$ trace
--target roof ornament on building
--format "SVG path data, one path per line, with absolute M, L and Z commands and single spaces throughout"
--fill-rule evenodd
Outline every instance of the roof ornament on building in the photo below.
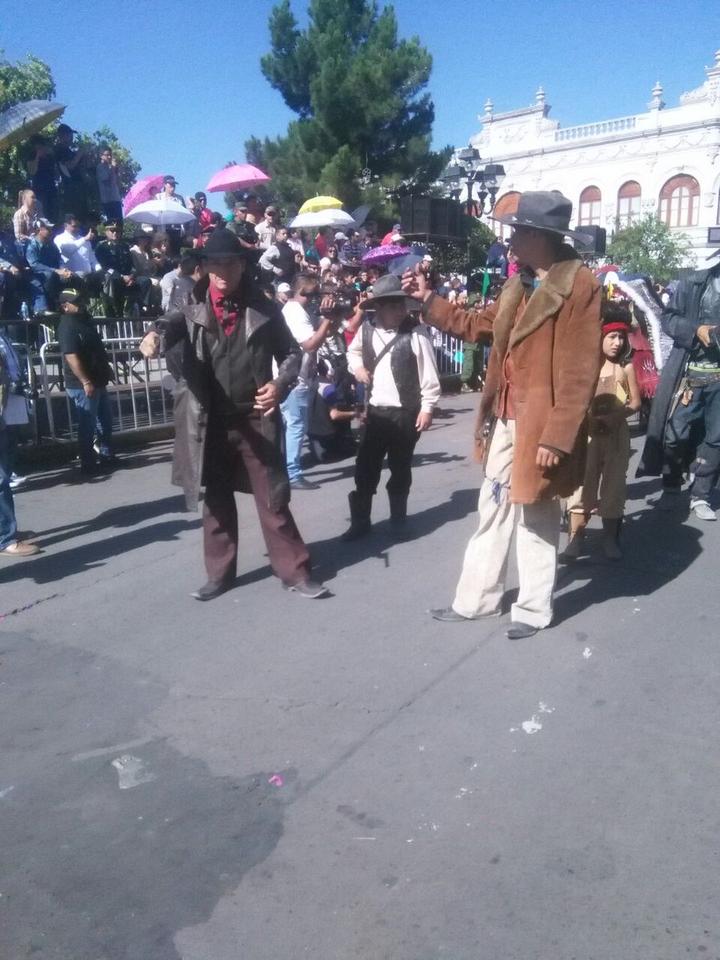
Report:
M 488 121 L 493 119 L 494 104 L 491 98 L 488 98 L 484 105 L 484 119 L 488 120 Z
M 647 107 L 652 110 L 661 110 L 665 107 L 665 103 L 663 99 L 663 88 L 659 80 L 657 80 L 651 92 L 652 98 Z
M 681 95 L 680 100 L 681 105 L 707 101 L 712 104 L 720 103 L 720 50 L 716 50 L 713 66 L 705 68 L 707 80 L 701 86 L 685 93 Z
M 535 97 L 536 103 L 538 106 L 542 106 L 545 104 L 546 98 L 545 92 L 542 86 L 539 86 L 536 92 Z

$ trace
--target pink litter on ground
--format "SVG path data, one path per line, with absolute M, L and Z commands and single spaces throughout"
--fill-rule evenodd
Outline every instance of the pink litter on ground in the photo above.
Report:
M 280 787 L 284 786 L 284 781 L 281 775 L 275 774 L 268 779 L 268 783 L 275 786 Z

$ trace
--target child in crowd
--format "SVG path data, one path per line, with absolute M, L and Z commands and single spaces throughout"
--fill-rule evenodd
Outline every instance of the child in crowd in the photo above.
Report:
M 570 539 L 563 555 L 567 559 L 577 559 L 581 550 L 585 529 L 591 514 L 597 511 L 602 519 L 603 529 L 602 549 L 606 559 L 617 560 L 622 556 L 618 543 L 626 495 L 626 477 L 630 453 L 630 434 L 626 418 L 640 409 L 641 397 L 635 372 L 629 358 L 630 311 L 626 305 L 607 301 L 602 311 L 602 350 L 604 359 L 595 396 L 588 415 L 588 453 L 583 486 L 576 491 L 568 502 Z
M 431 426 L 434 407 L 439 399 L 441 391 L 434 351 L 427 329 L 409 313 L 418 306 L 403 293 L 400 277 L 390 274 L 377 280 L 370 295 L 360 305 L 362 310 L 374 311 L 374 323 L 366 319 L 351 343 L 348 353 L 349 369 L 359 383 L 365 385 L 366 424 L 355 467 L 355 490 L 349 494 L 351 525 L 343 536 L 344 540 L 355 540 L 368 534 L 371 529 L 371 506 L 380 478 L 383 461 L 387 454 L 390 477 L 386 486 L 389 495 L 391 523 L 396 534 L 402 536 L 406 522 L 408 496 L 412 481 L 411 464 L 414 448 L 421 433 Z

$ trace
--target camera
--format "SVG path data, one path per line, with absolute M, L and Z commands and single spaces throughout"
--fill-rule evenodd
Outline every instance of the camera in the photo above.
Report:
M 323 287 L 321 291 L 322 297 L 333 297 L 333 304 L 331 308 L 321 311 L 324 315 L 339 319 L 348 319 L 354 313 L 359 297 L 358 292 L 352 287 L 336 287 Z

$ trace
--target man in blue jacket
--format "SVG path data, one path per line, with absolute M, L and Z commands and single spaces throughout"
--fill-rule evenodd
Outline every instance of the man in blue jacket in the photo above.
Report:
M 38 226 L 36 235 L 30 240 L 26 252 L 26 257 L 30 273 L 29 284 L 31 292 L 33 311 L 35 315 L 43 315 L 51 312 L 56 303 L 57 296 L 63 284 L 71 279 L 72 273 L 62 266 L 60 252 L 52 240 L 52 230 L 54 225 L 44 218 L 37 220 Z

